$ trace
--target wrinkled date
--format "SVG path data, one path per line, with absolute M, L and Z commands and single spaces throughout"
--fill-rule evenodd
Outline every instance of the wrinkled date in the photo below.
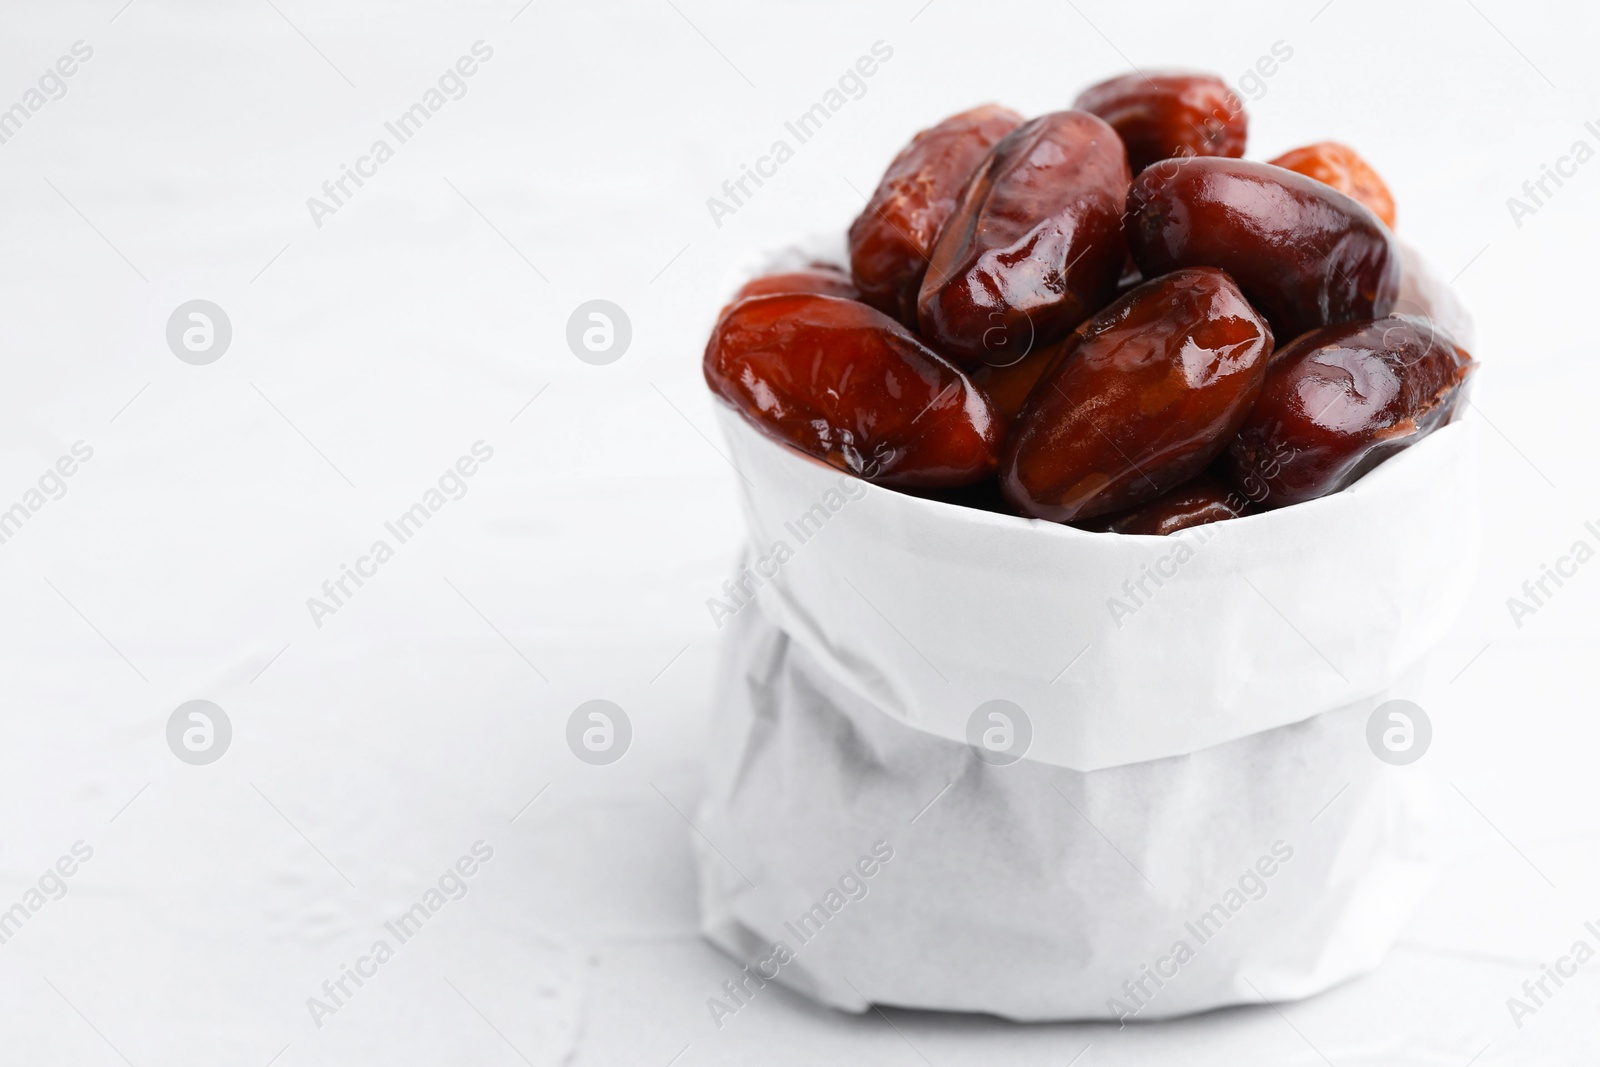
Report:
M 1135 173 L 1160 160 L 1176 157 L 1204 156 L 1241 157 L 1247 142 L 1248 120 L 1239 98 L 1218 76 L 1172 72 L 1121 75 L 1091 87 L 1079 95 L 1073 107 L 1099 116 L 1115 129 L 1125 144 L 1131 169 Z
M 737 291 L 724 309 L 723 313 L 741 300 L 758 296 L 807 293 L 837 297 L 854 300 L 859 298 L 859 292 L 850 275 L 839 268 L 828 264 L 817 263 L 797 270 L 764 275 L 751 280 Z
M 1316 498 L 1346 487 L 1384 459 L 1450 421 L 1475 365 L 1472 357 L 1426 319 L 1392 316 L 1374 321 L 1331 326 L 1300 337 L 1275 357 L 1258 401 L 1229 450 L 1230 475 L 1237 489 L 1265 507 L 1278 507 Z
M 1000 473 L 1005 498 L 1027 515 L 1070 523 L 1130 508 L 1153 499 L 1199 474 L 1235 434 L 1261 389 L 1272 344 L 1271 330 L 1226 274 L 1213 268 L 1181 270 L 1141 285 L 1079 328 L 1029 397 L 1007 440 Z
M 848 472 L 888 486 L 943 487 L 965 485 L 995 471 L 1003 431 L 1001 420 L 989 400 L 961 371 L 923 345 L 893 319 L 861 303 L 812 293 L 753 297 L 733 306 L 717 325 L 707 347 L 702 367 L 709 387 L 765 433 Z
M 937 236 L 956 207 L 958 196 L 972 173 L 994 145 L 1024 120 L 1020 115 L 992 103 L 955 115 L 920 133 L 893 160 L 863 212 L 849 227 L 850 270 L 865 302 L 914 328 L 917 297 Z
M 1401 262 L 1398 245 L 1389 229 L 1366 207 L 1317 180 L 1268 164 L 1234 159 L 1201 158 L 1166 162 L 1146 169 L 1133 183 L 1128 196 L 1127 239 L 1139 268 L 1152 277 L 1183 267 L 1212 266 L 1226 270 L 1284 343 L 1319 326 L 1368 319 L 1388 314 L 1398 294 Z
M 1099 118 L 1077 110 L 1045 114 L 1018 127 L 1000 141 L 978 167 L 938 239 L 919 294 L 917 319 L 920 331 L 935 347 L 964 365 L 1011 364 L 1033 349 L 1057 341 L 1111 297 L 1125 261 L 1125 243 L 1119 229 L 1130 175 L 1125 152 L 1114 131 Z
M 1335 142 L 1318 142 L 1286 153 L 1272 160 L 1270 164 L 1294 171 L 1324 183 L 1365 205 L 1393 230 L 1396 223 L 1395 205 L 1391 193 L 1381 178 L 1363 158 L 1348 146 Z
M 1239 517 L 1250 510 L 1250 501 L 1224 478 L 1208 472 L 1131 511 L 1094 521 L 1089 527 L 1097 531 L 1141 535 L 1165 536 L 1193 527 Z

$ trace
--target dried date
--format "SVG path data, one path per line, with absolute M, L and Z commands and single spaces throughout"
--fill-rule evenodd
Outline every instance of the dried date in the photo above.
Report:
M 821 263 L 816 263 L 800 269 L 759 276 L 748 282 L 736 292 L 723 312 L 741 300 L 758 296 L 807 293 L 859 300 L 860 294 L 850 275 L 838 267 Z
M 1073 106 L 1101 117 L 1118 133 L 1126 147 L 1130 165 L 1135 175 L 1157 161 L 1175 157 L 1207 156 L 1238 157 L 1244 155 L 1249 123 L 1240 99 L 1220 78 L 1210 75 L 1175 72 L 1151 72 L 1124 75 L 1101 82 L 1080 94 Z
M 1392 233 L 1368 208 L 1321 182 L 1270 164 L 1234 159 L 1198 158 L 1167 161 L 1145 170 L 1133 183 L 1128 196 L 1127 225 L 1129 245 L 1141 270 L 1150 277 L 1183 267 L 1212 266 L 1227 271 L 1285 344 L 1305 331 L 1326 325 L 1381 317 L 1390 311 L 1398 294 L 1402 258 Z
M 719 322 L 704 353 L 703 370 L 709 386 L 761 431 L 850 473 L 890 486 L 945 487 L 967 485 L 995 472 L 1004 423 L 987 397 L 957 368 L 925 346 L 896 321 L 862 303 L 813 293 L 753 297 L 736 304 Z
M 1230 475 L 1236 487 L 1250 499 L 1268 508 L 1306 501 L 1344 488 L 1385 459 L 1416 442 L 1451 420 L 1476 365 L 1470 355 L 1426 319 L 1395 315 L 1374 321 L 1335 325 L 1303 335 L 1275 356 L 1260 396 L 1228 452 Z
M 1396 223 L 1395 205 L 1392 194 L 1381 178 L 1365 160 L 1349 147 L 1336 142 L 1318 142 L 1286 153 L 1272 160 L 1270 164 L 1294 171 L 1324 183 L 1367 206 L 1392 230 Z
M 914 328 L 917 296 L 937 237 L 956 206 L 958 196 L 976 167 L 996 143 L 1023 121 L 1021 115 L 992 103 L 949 117 L 933 127 L 919 132 L 891 163 L 867 205 L 849 228 L 850 270 L 865 302 Z
M 966 367 L 1013 363 L 1029 352 L 1059 340 L 1111 298 L 1126 258 L 1120 222 L 1130 176 L 1125 152 L 1114 131 L 1100 119 L 1081 110 L 1047 114 L 1019 126 L 998 143 L 978 167 L 938 239 L 918 297 L 917 327 L 932 345 Z
M 1226 446 L 1248 414 L 1264 380 L 1273 334 L 1227 274 L 1208 267 L 1177 271 L 1139 286 L 1080 327 L 1031 393 L 1006 443 L 999 474 L 1006 498 L 1027 515 L 1062 522 L 1074 522 L 1139 506 L 1198 475 Z
M 970 377 L 990 398 L 1005 419 L 1009 421 L 1015 419 L 1035 385 L 1066 342 L 1064 341 L 1029 353 L 1021 360 L 1005 366 L 982 366 L 971 372 Z
M 1194 527 L 1239 517 L 1250 510 L 1250 501 L 1227 480 L 1209 471 L 1196 478 L 1131 511 L 1099 520 L 1093 528 L 1101 531 L 1135 535 L 1165 536 Z

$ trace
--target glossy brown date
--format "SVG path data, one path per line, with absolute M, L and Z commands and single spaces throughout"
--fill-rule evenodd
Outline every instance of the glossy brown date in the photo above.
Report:
M 850 275 L 838 267 L 821 263 L 816 263 L 803 268 L 760 276 L 748 282 L 738 290 L 723 309 L 721 315 L 742 300 L 758 296 L 807 293 L 859 300 L 860 294 Z
M 1210 75 L 1175 72 L 1153 72 L 1124 75 L 1104 81 L 1081 92 L 1073 107 L 1097 115 L 1114 128 L 1125 144 L 1131 169 L 1136 174 L 1157 161 L 1174 157 L 1206 156 L 1237 157 L 1244 155 L 1249 123 L 1240 99 L 1220 78 Z
M 1063 341 L 1031 352 L 1020 361 L 1006 366 L 982 366 L 971 372 L 970 377 L 990 398 L 1007 422 L 1015 419 L 1035 385 L 1066 342 Z
M 1133 183 L 1128 196 L 1127 227 L 1129 245 L 1137 263 L 1148 277 L 1183 267 L 1212 266 L 1227 271 L 1285 344 L 1310 328 L 1386 316 L 1398 295 L 1402 257 L 1392 233 L 1368 208 L 1321 182 L 1270 164 L 1234 159 L 1200 158 L 1166 161 L 1145 170 Z
M 709 386 L 761 431 L 848 472 L 884 485 L 934 487 L 966 485 L 994 472 L 1004 424 L 988 399 L 960 370 L 922 344 L 896 321 L 862 303 L 812 293 L 752 297 L 733 306 L 714 328 L 702 366 Z
M 1111 298 L 1126 259 L 1120 218 L 1130 177 L 1124 149 L 1115 132 L 1100 119 L 1079 110 L 1044 115 L 1019 126 L 999 142 L 978 167 L 937 242 L 918 297 L 918 330 L 937 349 L 966 367 L 1014 363 L 1021 355 L 1059 340 Z
M 1091 521 L 1087 526 L 1098 531 L 1140 535 L 1166 536 L 1193 527 L 1240 517 L 1250 509 L 1250 501 L 1227 480 L 1209 471 L 1131 511 Z
M 863 301 L 911 326 L 915 327 L 917 295 L 937 236 L 956 206 L 958 196 L 977 165 L 997 142 L 1023 121 L 1021 115 L 992 103 L 949 117 L 933 127 L 919 132 L 891 163 L 867 205 L 849 228 L 850 269 Z
M 1375 321 L 1335 325 L 1301 336 L 1275 356 L 1259 398 L 1228 452 L 1228 464 L 1233 484 L 1248 498 L 1268 508 L 1303 502 L 1345 488 L 1380 462 L 1449 422 L 1465 394 L 1465 384 L 1476 365 L 1470 355 L 1425 319 L 1391 315 Z
M 1325 141 L 1294 149 L 1272 160 L 1270 164 L 1294 171 L 1319 181 L 1364 204 L 1393 230 L 1396 223 L 1395 205 L 1391 192 L 1378 174 L 1354 149 L 1337 142 Z
M 1029 516 L 1071 523 L 1138 506 L 1195 477 L 1221 452 L 1245 418 L 1261 387 L 1273 341 L 1270 329 L 1225 272 L 1198 267 L 1172 273 L 1140 285 L 1080 327 L 1035 388 L 1013 426 L 1001 460 L 1000 481 L 1007 500 Z

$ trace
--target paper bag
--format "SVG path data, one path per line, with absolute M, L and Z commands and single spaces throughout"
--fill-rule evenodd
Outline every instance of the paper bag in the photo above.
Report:
M 751 539 L 743 563 L 714 601 L 724 641 L 697 850 L 705 934 L 745 965 L 727 988 L 708 992 L 707 1010 L 721 1025 L 774 980 L 848 1011 L 875 1003 L 992 1013 L 1016 1019 L 1156 1018 L 1230 1004 L 1305 997 L 1377 964 L 1430 880 L 1419 815 L 1404 769 L 1387 766 L 1367 748 L 1367 719 L 1386 699 L 1401 697 L 1464 602 L 1476 564 L 1476 428 L 1457 422 L 1388 460 L 1343 493 L 1163 538 L 1097 534 L 906 495 L 859 481 L 769 439 L 719 404 Z M 1401 310 L 1426 314 L 1470 347 L 1471 319 L 1410 252 Z

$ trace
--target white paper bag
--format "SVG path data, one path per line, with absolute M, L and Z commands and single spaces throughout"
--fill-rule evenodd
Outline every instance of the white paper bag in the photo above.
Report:
M 874 1003 L 987 1012 L 1018 1019 L 1155 1018 L 1229 1004 L 1303 997 L 1376 965 L 1427 885 L 1430 874 L 1403 771 L 1383 765 L 1366 747 L 1366 719 L 1382 701 L 1399 696 L 1461 607 L 1474 574 L 1477 530 L 1474 426 L 1456 423 L 1392 458 L 1341 494 L 1164 538 L 1104 535 L 920 499 L 858 481 L 769 439 L 719 405 L 751 535 L 745 563 L 719 599 L 725 636 L 708 781 L 697 842 L 705 934 L 749 967 L 706 1003 L 719 1024 L 774 980 L 849 1011 Z M 1459 305 L 1408 252 L 1403 310 L 1425 311 L 1468 347 L 1472 324 Z

